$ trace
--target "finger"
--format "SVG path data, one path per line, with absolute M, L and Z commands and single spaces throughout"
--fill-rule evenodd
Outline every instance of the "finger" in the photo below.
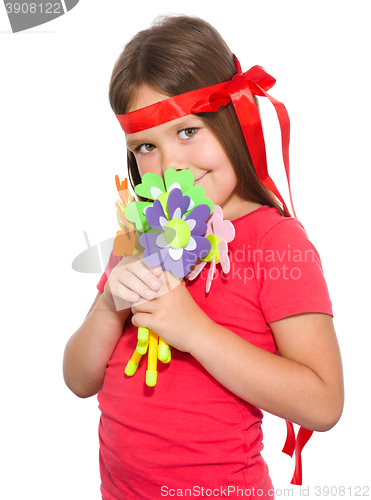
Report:
M 137 259 L 135 260 L 140 260 L 154 275 L 158 277 L 159 276 L 162 274 L 163 270 L 161 266 L 162 265 L 158 265 L 152 266 L 147 264 L 144 259 L 143 255 L 143 251 L 142 253 L 136 255 Z
M 158 277 L 161 276 L 161 275 L 163 271 L 161 266 L 160 265 L 152 266 L 147 265 L 144 261 L 143 261 L 154 275 Z
M 127 291 L 125 297 L 129 300 L 136 302 L 142 298 L 146 300 L 152 300 L 156 295 L 156 291 L 152 289 L 143 282 L 133 271 L 126 270 L 122 270 L 116 277 L 119 282 Z
M 161 288 L 157 291 L 156 296 L 156 298 L 161 296 L 169 292 L 175 288 L 183 282 L 179 279 L 173 276 L 171 272 L 167 271 L 166 272 L 165 270 L 159 278 L 159 279 L 161 283 Z
M 122 289 L 119 295 L 124 297 L 126 300 L 130 300 L 133 302 L 137 302 L 141 297 L 146 300 L 151 300 L 156 296 L 156 291 L 160 288 L 161 284 L 158 278 L 153 275 L 153 274 L 141 259 L 137 258 L 135 259 L 127 260 L 125 265 L 117 266 L 111 279 L 115 279 L 124 286 L 127 290 L 125 293 Z
M 147 328 L 152 329 L 151 322 L 151 314 L 143 313 L 137 313 L 132 316 L 131 320 L 133 325 L 137 327 Z
M 142 259 L 138 259 L 137 261 L 132 263 L 128 266 L 127 265 L 127 270 L 134 274 L 136 276 L 145 284 L 146 284 L 149 289 L 156 291 L 159 289 L 161 284 L 159 278 L 155 276 L 149 267 L 145 263 Z M 162 273 L 160 266 L 156 266 L 157 270 L 155 271 L 161 270 L 159 277 Z
M 141 300 L 136 303 L 132 305 L 131 310 L 134 314 L 141 312 L 146 313 L 153 313 L 157 308 L 155 301 L 151 301 L 145 300 L 147 301 L 141 301 Z
M 125 287 L 121 282 L 115 279 L 111 279 L 109 283 L 110 291 L 116 306 L 117 310 L 119 310 L 130 307 L 140 299 L 140 296 L 135 292 L 129 288 Z
M 161 265 L 151 266 L 147 264 L 144 260 L 143 256 L 143 252 L 138 254 L 126 257 L 120 261 L 118 267 L 120 266 L 124 266 L 129 269 L 135 265 L 140 261 L 144 267 L 148 269 L 151 273 L 158 277 L 162 274 L 162 269 Z M 147 272 L 148 278 L 148 280 L 151 280 L 151 276 Z

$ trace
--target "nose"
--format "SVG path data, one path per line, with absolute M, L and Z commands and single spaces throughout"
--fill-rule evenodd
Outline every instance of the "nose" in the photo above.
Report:
M 161 166 L 163 174 L 167 169 L 171 168 L 177 171 L 180 171 L 188 168 L 188 163 L 184 157 L 181 154 L 178 149 L 175 150 L 163 152 L 161 160 Z

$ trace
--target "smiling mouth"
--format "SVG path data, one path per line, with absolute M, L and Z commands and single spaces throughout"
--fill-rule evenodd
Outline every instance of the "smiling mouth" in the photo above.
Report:
M 202 176 L 196 180 L 195 181 L 194 183 L 196 184 L 197 183 L 206 176 L 209 172 L 210 171 L 207 172 Z

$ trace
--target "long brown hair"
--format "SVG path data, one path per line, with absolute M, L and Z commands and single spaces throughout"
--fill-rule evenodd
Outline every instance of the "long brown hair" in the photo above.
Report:
M 151 27 L 136 34 L 125 47 L 114 66 L 109 89 L 109 101 L 115 114 L 122 114 L 128 112 L 139 88 L 145 85 L 170 97 L 200 88 L 231 80 L 236 73 L 236 68 L 233 54 L 217 30 L 205 21 L 196 17 L 181 15 L 157 18 Z M 228 106 L 221 106 L 217 112 L 198 114 L 221 143 L 235 171 L 238 180 L 236 191 L 243 199 L 277 208 L 282 216 L 283 212 L 275 196 L 260 182 L 253 165 L 233 104 L 229 102 Z M 127 149 L 129 179 L 133 187 L 140 183 L 141 179 L 134 155 Z

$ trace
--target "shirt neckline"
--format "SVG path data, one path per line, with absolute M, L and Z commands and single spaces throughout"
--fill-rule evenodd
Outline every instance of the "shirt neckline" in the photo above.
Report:
M 267 205 L 264 205 L 242 216 L 237 218 L 230 221 L 231 222 L 234 224 L 239 222 L 249 217 L 261 212 L 265 211 L 269 209 L 274 208 Z

